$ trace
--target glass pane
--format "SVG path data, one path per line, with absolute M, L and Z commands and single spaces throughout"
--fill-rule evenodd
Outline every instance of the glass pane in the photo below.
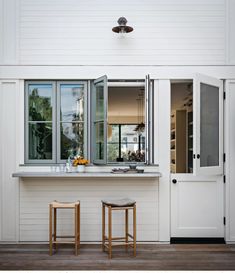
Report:
M 143 123 L 141 123 L 137 125 L 122 125 L 121 128 L 121 150 L 124 161 L 128 161 L 143 162 L 145 161 L 145 127 Z
M 139 128 L 137 124 L 135 125 L 109 125 L 108 130 L 108 161 L 111 162 L 124 161 L 145 162 L 145 130 L 144 126 L 141 130 L 135 130 Z M 121 136 L 121 138 L 118 137 Z
M 29 124 L 29 159 L 32 160 L 39 160 L 52 159 L 52 124 L 50 123 L 38 123 L 34 124 Z
M 111 162 L 116 162 L 119 154 L 119 125 L 108 125 L 108 130 L 107 134 L 108 136 L 107 151 L 108 155 L 107 153 L 108 161 Z
M 107 144 L 108 154 L 108 162 L 117 162 L 117 158 L 119 157 L 119 144 L 117 143 L 109 143 Z
M 200 103 L 201 107 L 200 112 L 200 167 L 218 166 L 219 164 L 219 89 L 220 88 L 202 83 L 200 85 Z
M 83 121 L 84 119 L 84 85 L 82 84 L 62 84 L 60 85 L 61 97 L 61 102 L 60 117 L 61 121 L 66 122 L 79 121 Z
M 79 156 L 84 156 L 84 124 L 82 123 L 61 123 L 61 159 L 66 159 L 70 156 L 81 155 Z
M 104 122 L 100 122 L 95 124 L 96 139 L 95 146 L 95 159 L 99 160 L 103 160 L 104 158 Z
M 52 84 L 29 84 L 28 87 L 28 104 L 29 114 L 28 112 L 29 117 L 29 121 L 51 121 L 52 119 Z
M 104 87 L 103 82 L 101 82 L 96 84 L 96 111 L 95 120 L 103 120 L 104 118 Z

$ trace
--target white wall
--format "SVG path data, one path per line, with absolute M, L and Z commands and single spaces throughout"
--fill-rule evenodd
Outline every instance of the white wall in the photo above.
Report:
M 235 197 L 234 199 L 235 193 L 235 170 L 234 166 L 235 158 L 235 110 L 234 106 L 235 102 L 235 81 L 228 81 L 226 85 L 226 101 L 225 105 L 226 109 L 225 137 L 226 135 L 225 142 L 226 156 L 227 160 L 226 161 L 226 182 L 225 186 L 226 190 L 226 202 L 225 206 L 226 212 L 226 242 L 235 242 Z
M 19 131 L 18 107 L 19 97 L 19 92 L 18 81 L 0 81 L 0 241 L 13 241 L 17 240 L 18 224 L 18 205 L 19 201 L 18 196 L 18 180 L 12 177 L 12 173 L 15 172 L 19 163 L 19 148 L 17 134 Z
M 226 3 L 227 5 L 226 10 L 227 10 L 226 14 L 227 36 L 227 50 L 226 48 L 227 54 L 227 61 L 226 63 L 230 65 L 234 65 L 235 63 L 235 15 L 234 17 L 235 11 L 235 1 L 233 0 L 227 0 Z
M 7 53 L 11 53 L 11 58 L 7 54 L 2 56 L 2 63 L 11 63 L 18 60 L 20 64 L 36 64 L 99 65 L 137 65 L 201 64 L 220 65 L 226 63 L 226 0 L 175 0 L 149 0 L 145 1 L 137 0 L 121 0 L 117 2 L 105 0 L 94 1 L 90 0 L 66 0 L 52 1 L 40 0 L 36 1 L 24 0 L 0 0 L 5 14 L 1 19 L 4 30 L 3 34 L 5 38 L 1 46 Z M 112 27 L 117 24 L 117 19 L 121 16 L 126 16 L 128 23 L 134 27 L 134 31 L 123 38 L 111 31 Z
M 37 179 L 28 179 L 20 182 L 20 232 L 19 241 L 48 241 L 48 205 L 51 201 L 56 200 L 69 201 L 80 200 L 81 204 L 81 241 L 101 241 L 102 236 L 101 233 L 102 230 L 101 225 L 102 221 L 101 212 L 101 200 L 109 198 L 118 198 L 127 196 L 137 201 L 137 241 L 158 241 L 159 236 L 158 223 L 158 208 L 159 204 L 158 195 L 158 181 L 151 179 L 141 180 L 143 179 L 113 179 L 83 179 L 57 180 L 51 179 L 47 180 Z M 70 211 L 64 212 L 59 212 L 58 228 L 60 233 L 64 235 L 73 233 L 73 216 Z M 114 237 L 123 236 L 125 228 L 124 225 L 124 212 L 116 212 L 113 217 L 113 231 Z M 130 212 L 130 233 L 132 233 L 132 217 Z
M 197 72 L 220 78 L 235 79 L 235 66 L 222 66 L 228 64 L 235 65 L 235 24 L 234 19 L 235 7 L 234 0 L 151 0 L 143 1 L 139 0 L 117 1 L 100 0 L 94 1 L 86 0 L 0 0 L 0 80 L 2 79 L 0 90 L 0 153 L 1 157 L 0 172 L 0 241 L 18 240 L 18 183 L 10 176 L 18 167 L 18 163 L 23 161 L 23 148 L 22 119 L 22 115 L 23 97 L 18 95 L 19 87 L 18 79 L 91 79 L 107 73 L 110 78 L 144 79 L 145 74 L 150 73 L 153 79 L 193 78 L 193 74 Z M 158 116 L 158 109 L 154 115 L 161 117 L 162 124 L 161 131 L 161 139 L 156 140 L 161 151 L 156 151 L 156 156 L 159 160 L 161 170 L 164 174 L 160 181 L 159 196 L 161 204 L 159 216 L 160 229 L 159 236 L 163 240 L 169 240 L 169 154 L 164 154 L 169 150 L 164 136 L 168 133 L 169 129 L 164 121 L 164 112 L 170 110 L 160 103 L 161 110 Z M 122 38 L 111 31 L 112 27 L 116 25 L 116 20 L 121 16 L 126 16 L 129 22 L 134 28 L 134 32 L 129 34 Z M 168 80 L 160 82 L 160 99 L 165 97 L 164 90 L 170 91 Z M 21 194 L 30 193 L 31 186 L 26 184 L 25 188 L 21 188 Z M 229 235 L 233 239 L 234 224 L 232 222 Z M 23 232 L 21 228 L 21 237 L 25 238 Z M 12 158 L 16 158 L 11 165 Z

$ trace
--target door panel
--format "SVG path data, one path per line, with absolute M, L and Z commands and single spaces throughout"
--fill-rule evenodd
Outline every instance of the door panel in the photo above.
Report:
M 224 237 L 224 226 L 223 222 L 224 212 L 224 206 L 223 202 L 224 198 L 223 168 L 223 82 L 217 79 L 198 74 L 194 79 L 193 84 L 193 151 L 194 155 L 193 164 L 193 174 L 182 174 L 184 173 L 171 174 L 171 237 Z
M 222 176 L 196 176 L 192 174 L 172 174 L 171 177 L 171 237 L 224 237 L 223 214 L 223 182 Z
M 194 88 L 193 92 L 194 100 L 194 136 L 194 174 L 201 175 L 217 175 L 223 173 L 223 83 L 221 80 L 198 74 L 194 80 Z

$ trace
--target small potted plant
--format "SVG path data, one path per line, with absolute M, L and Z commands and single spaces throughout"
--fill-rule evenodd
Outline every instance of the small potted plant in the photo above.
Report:
M 85 172 L 85 166 L 89 163 L 88 160 L 83 158 L 84 157 L 76 156 L 73 161 L 73 166 L 76 167 L 77 172 Z

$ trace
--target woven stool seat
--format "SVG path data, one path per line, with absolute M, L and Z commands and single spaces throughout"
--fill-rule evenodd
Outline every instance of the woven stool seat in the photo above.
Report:
M 79 201 L 73 202 L 59 202 L 55 200 L 55 202 L 54 200 L 51 204 L 53 208 L 75 208 L 75 206 L 80 204 L 80 203 Z
M 135 205 L 136 201 L 128 198 L 121 198 L 123 199 L 110 200 L 112 199 L 108 200 L 102 200 L 102 203 L 108 206 L 115 207 L 129 207 Z

